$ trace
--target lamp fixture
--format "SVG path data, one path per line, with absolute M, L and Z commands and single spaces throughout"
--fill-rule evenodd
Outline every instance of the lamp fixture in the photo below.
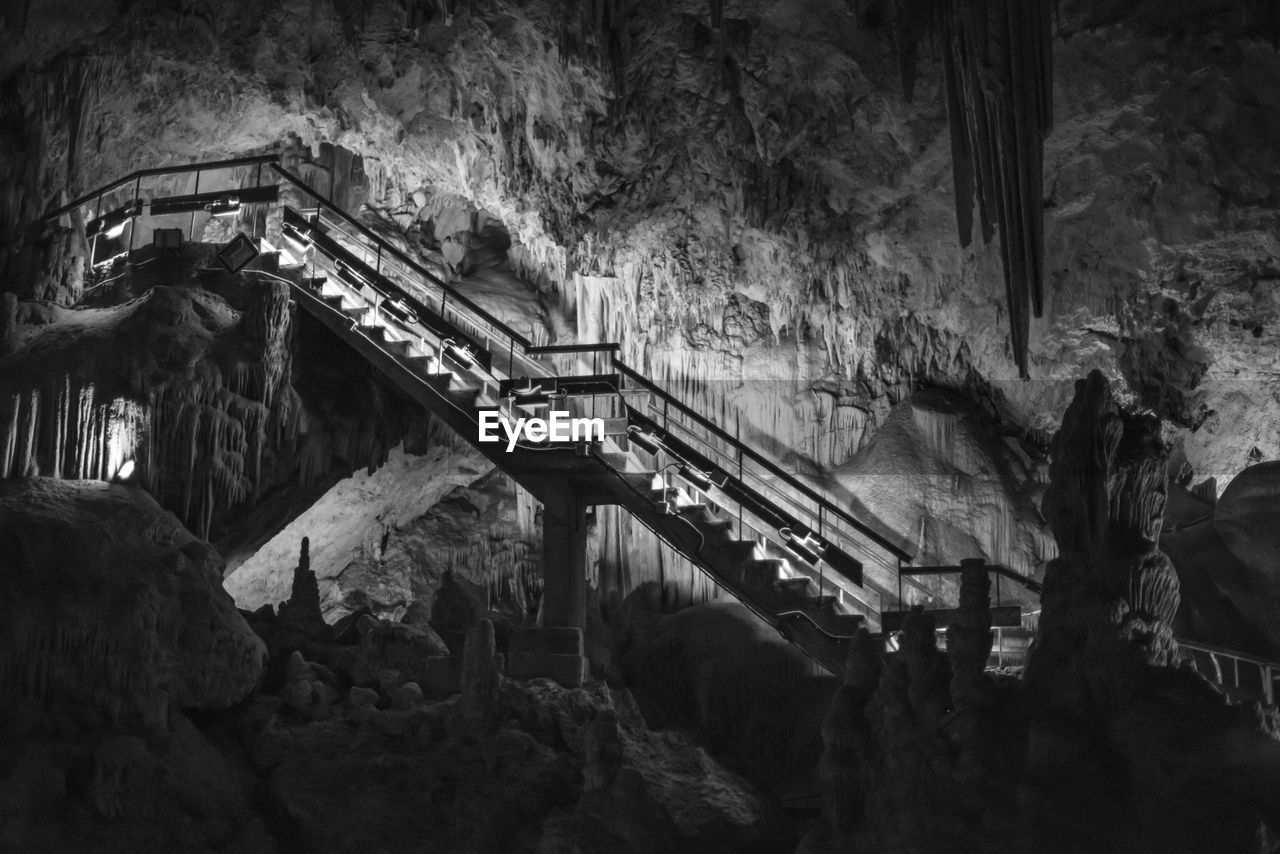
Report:
M 463 345 L 459 345 L 452 339 L 445 339 L 442 343 L 442 351 L 456 362 L 463 367 L 472 367 L 475 363 L 475 358 L 469 346 Z
M 408 305 L 403 298 L 396 298 L 394 299 L 384 300 L 381 305 L 386 312 L 404 323 L 412 325 L 418 323 L 418 318 L 416 314 Z
M 306 233 L 297 225 L 291 222 L 284 222 L 281 227 L 281 235 L 284 242 L 292 247 L 299 253 L 304 253 L 310 249 L 312 245 L 311 237 Z
M 657 455 L 660 451 L 662 447 L 660 440 L 655 436 L 642 430 L 637 425 L 630 425 L 627 429 L 627 435 L 629 442 L 633 443 L 651 455 Z
M 807 534 L 800 538 L 788 527 L 779 528 L 779 533 L 783 540 L 784 547 L 793 555 L 811 566 L 816 565 L 820 559 L 819 550 L 823 548 L 823 544 L 815 539 L 811 539 L 811 535 Z
M 698 489 L 704 492 L 708 490 L 714 484 L 711 475 L 687 464 L 683 464 L 679 466 L 678 473 L 691 484 Z
M 239 211 L 241 204 L 238 196 L 228 194 L 219 197 L 205 206 L 205 210 L 209 212 L 212 217 L 219 217 L 233 215 Z
M 367 287 L 369 283 L 365 277 L 342 261 L 338 259 L 335 263 L 336 272 L 341 276 L 345 278 L 353 285 L 357 288 Z
M 86 236 L 90 238 L 98 237 L 115 238 L 123 234 L 126 225 L 134 218 L 141 215 L 146 201 L 138 198 L 111 212 L 91 221 L 86 228 Z
M 541 384 L 534 384 L 531 379 L 524 378 L 524 383 L 520 386 L 514 386 L 510 389 L 512 396 L 518 399 L 535 396 L 543 390 Z
M 135 464 L 134 460 L 130 459 L 124 461 L 119 468 L 112 479 L 113 482 L 127 482 L 133 474 L 135 470 Z

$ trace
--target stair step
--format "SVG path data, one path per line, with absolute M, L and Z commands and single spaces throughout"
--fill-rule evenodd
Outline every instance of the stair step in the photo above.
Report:
M 649 496 L 652 501 L 657 502 L 667 501 L 673 505 L 676 505 L 679 494 L 679 489 L 669 487 L 664 490 L 649 490 Z
M 701 528 L 712 530 L 729 529 L 733 524 L 733 520 L 719 513 L 713 505 L 700 504 L 686 508 L 692 511 L 685 515 Z
M 758 542 L 747 540 L 733 540 L 721 546 L 722 553 L 730 560 L 736 562 L 757 560 L 760 548 Z
M 412 343 L 407 340 L 397 340 L 387 339 L 384 346 L 387 351 L 399 356 L 408 357 Z
M 436 360 L 433 356 L 408 355 L 405 360 L 417 371 L 425 375 L 435 375 Z
M 612 468 L 619 471 L 625 471 L 629 460 L 628 454 L 612 452 L 605 450 L 598 450 L 595 455 L 606 462 Z
M 373 341 L 379 344 L 385 344 L 387 340 L 385 330 L 382 326 L 361 324 L 358 328 L 360 332 Z
M 353 320 L 359 322 L 372 310 L 367 306 L 363 306 L 342 308 L 343 313 Z
M 482 390 L 478 387 L 465 385 L 459 386 L 451 385 L 446 391 L 449 398 L 456 404 L 465 409 L 472 409 L 476 408 L 478 399 Z
M 783 578 L 774 582 L 774 588 L 788 597 L 794 597 L 800 599 L 807 600 L 811 597 L 814 586 L 809 578 L 805 577 L 797 578 Z
M 323 276 L 317 277 L 305 277 L 300 280 L 301 286 L 306 290 L 318 293 L 322 290 L 323 285 L 327 283 L 328 278 Z
M 776 559 L 758 559 L 747 562 L 743 567 L 743 585 L 752 588 L 769 588 L 783 576 L 784 566 L 783 561 Z
M 808 612 L 816 614 L 821 614 L 832 617 L 837 616 L 836 609 L 837 601 L 837 597 L 832 595 L 824 595 L 820 596 L 812 595 L 807 597 L 803 607 Z
M 442 393 L 447 393 L 453 384 L 454 374 L 447 372 L 432 374 L 426 374 L 427 382 Z
M 342 311 L 344 310 L 344 299 L 342 295 L 330 295 L 328 296 L 322 296 L 321 299 L 329 306 L 337 310 Z

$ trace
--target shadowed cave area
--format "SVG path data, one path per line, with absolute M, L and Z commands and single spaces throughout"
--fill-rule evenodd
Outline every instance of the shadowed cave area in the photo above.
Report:
M 633 0 L 269 0 L 263 4 L 30 0 L 0 13 L 0 852 L 638 852 L 1276 854 L 1280 846 L 1280 88 L 1280 6 L 1265 0 L 848 0 L 637 3 Z

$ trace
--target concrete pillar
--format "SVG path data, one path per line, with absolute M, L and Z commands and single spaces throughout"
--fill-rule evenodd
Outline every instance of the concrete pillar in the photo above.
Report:
M 585 628 L 586 616 L 586 507 L 579 491 L 568 479 L 557 483 L 544 493 L 543 514 L 543 566 L 542 625 Z

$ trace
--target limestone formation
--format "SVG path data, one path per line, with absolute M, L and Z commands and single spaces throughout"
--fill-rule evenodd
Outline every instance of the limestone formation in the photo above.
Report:
M 496 653 L 493 622 L 485 619 L 468 632 L 462 656 L 461 689 L 460 711 L 464 719 L 471 725 L 483 728 L 492 727 L 497 722 L 503 677 L 502 657 Z
M 1178 601 L 1178 579 L 1156 545 L 1164 507 L 1166 452 L 1151 418 L 1121 408 L 1101 375 L 1083 380 L 1054 440 L 1046 511 L 1062 552 L 1048 567 L 1038 634 L 1022 681 L 984 673 L 991 646 L 990 579 L 981 562 L 969 561 L 962 567 L 959 610 L 941 653 L 928 615 L 915 612 L 904 625 L 895 651 L 881 657 L 866 634 L 852 643 L 846 674 L 823 726 L 825 818 L 805 839 L 805 852 L 920 849 L 1100 852 L 1118 850 L 1257 852 L 1262 826 L 1276 828 L 1280 744 L 1273 726 L 1254 704 L 1233 705 L 1193 670 L 1182 666 L 1170 629 Z
M 0 480 L 0 623 L 4 637 L 0 652 L 4 721 L 19 729 L 57 727 L 62 716 L 132 726 L 162 727 L 174 708 L 225 709 L 250 694 L 263 673 L 265 650 L 221 588 L 218 556 L 139 488 L 113 484 L 43 479 Z

